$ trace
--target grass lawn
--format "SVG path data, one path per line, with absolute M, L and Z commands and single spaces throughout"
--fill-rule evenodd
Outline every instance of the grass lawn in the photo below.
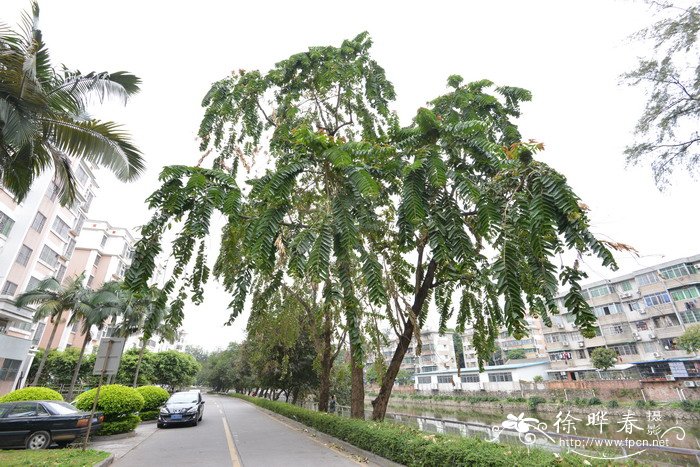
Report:
M 110 455 L 105 451 L 89 450 L 83 451 L 78 448 L 67 448 L 65 449 L 33 450 L 0 450 L 0 465 L 4 467 L 15 466 L 33 466 L 44 467 L 67 466 L 76 467 L 80 466 L 91 467 L 96 463 L 105 459 Z

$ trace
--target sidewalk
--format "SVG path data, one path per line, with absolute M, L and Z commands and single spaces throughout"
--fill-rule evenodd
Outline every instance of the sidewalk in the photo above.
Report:
M 102 437 L 97 437 L 90 440 L 89 446 L 90 448 L 108 452 L 114 455 L 115 460 L 119 460 L 140 444 L 151 436 L 157 429 L 156 423 L 143 423 L 136 427 L 134 432 L 121 435 L 117 435 Z

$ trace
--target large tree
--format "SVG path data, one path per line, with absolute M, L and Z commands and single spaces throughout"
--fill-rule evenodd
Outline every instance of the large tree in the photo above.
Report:
M 267 73 L 242 70 L 214 84 L 204 100 L 206 111 L 200 130 L 202 149 L 217 151 L 212 170 L 195 167 L 168 167 L 162 173 L 163 186 L 148 199 L 157 213 L 145 228 L 126 280 L 135 291 L 144 286 L 153 270 L 163 233 L 174 220 L 183 220 L 183 227 L 173 244 L 173 255 L 176 260 L 173 277 L 164 288 L 173 292 L 177 279 L 184 274 L 186 285 L 192 285 L 194 302 L 202 301 L 202 284 L 210 276 L 204 251 L 212 212 L 218 209 L 228 217 L 216 272 L 233 295 L 230 318 L 240 315 L 249 293 L 261 282 L 282 272 L 278 287 L 303 279 L 321 289 L 318 296 L 340 301 L 348 332 L 353 364 L 353 416 L 364 416 L 362 311 L 357 296 L 366 287 L 376 303 L 385 298 L 377 284 L 380 275 L 375 256 L 363 248 L 361 231 L 375 228 L 373 207 L 380 191 L 371 174 L 372 165 L 388 154 L 383 142 L 385 121 L 390 117 L 387 105 L 395 94 L 383 71 L 369 55 L 371 42 L 365 33 L 336 47 L 315 47 L 284 60 Z M 252 189 L 244 201 L 235 178 L 239 164 L 249 165 L 256 155 L 260 144 L 272 156 L 271 167 L 263 177 L 249 181 Z M 182 289 L 172 305 L 174 319 L 178 318 L 185 295 Z M 186 275 L 186 267 L 194 256 L 193 272 Z M 356 281 L 362 270 L 367 281 Z
M 140 79 L 126 72 L 95 72 L 83 73 L 63 67 L 59 69 L 54 68 L 38 27 L 39 9 L 37 2 L 32 2 L 32 13 L 25 14 L 20 33 L 0 23 L 0 182 L 21 202 L 27 195 L 35 178 L 44 171 L 52 167 L 60 190 L 62 203 L 71 204 L 75 199 L 77 186 L 70 158 L 75 157 L 107 167 L 122 181 L 133 181 L 145 167 L 140 151 L 131 143 L 127 133 L 118 125 L 109 121 L 100 121 L 90 117 L 87 110 L 91 98 L 102 100 L 115 96 L 125 101 L 138 91 Z
M 648 101 L 635 129 L 637 140 L 625 149 L 628 163 L 636 164 L 641 162 L 650 161 L 658 188 L 665 188 L 674 169 L 682 168 L 695 175 L 700 165 L 700 133 L 697 128 L 700 117 L 700 49 L 698 39 L 700 32 L 700 5 L 695 1 L 668 1 L 646 0 L 654 11 L 657 22 L 637 33 L 637 38 L 652 46 L 652 50 L 648 55 L 640 59 L 636 69 L 623 76 L 629 84 L 639 86 L 648 91 Z
M 584 335 L 592 335 L 595 317 L 580 293 L 579 281 L 586 275 L 574 264 L 562 265 L 559 277 L 554 257 L 567 251 L 598 256 L 606 266 L 616 266 L 611 253 L 589 231 L 586 211 L 561 174 L 533 158 L 543 145 L 524 141 L 513 121 L 520 115 L 520 102 L 530 100 L 530 92 L 516 87 L 495 87 L 487 80 L 465 84 L 458 75 L 448 78 L 449 92 L 418 111 L 412 124 L 402 128 L 387 107 L 394 93 L 381 68 L 369 56 L 370 40 L 365 33 L 339 47 L 316 47 L 278 63 L 268 74 L 241 71 L 214 85 L 203 103 L 207 108 L 200 133 L 204 148 L 218 151 L 213 168 L 171 167 L 162 171 L 163 186 L 149 198 L 156 213 L 144 230 L 127 280 L 134 289 L 144 285 L 152 273 L 163 235 L 173 221 L 184 221 L 174 243 L 175 275 L 165 287 L 173 290 L 178 276 L 193 289 L 193 299 L 200 302 L 208 272 L 204 244 L 213 210 L 227 215 L 216 272 L 233 295 L 231 318 L 241 313 L 248 295 L 277 280 L 278 288 L 304 279 L 321 287 L 324 295 L 336 290 L 349 333 L 352 367 L 351 415 L 362 418 L 364 399 L 362 364 L 364 360 L 363 315 L 382 311 L 400 340 L 373 404 L 373 418 L 382 420 L 403 358 L 414 335 L 418 340 L 433 299 L 444 331 L 457 303 L 457 331 L 470 322 L 474 327 L 474 345 L 482 361 L 488 359 L 501 326 L 520 339 L 527 331 L 526 312 L 549 321 L 549 313 L 558 313 L 554 298 L 560 282 L 570 287 L 565 301 Z M 271 167 L 243 193 L 235 181 L 237 164 L 249 164 L 264 136 Z M 173 308 L 181 308 L 186 293 L 181 289 Z M 192 273 L 185 269 L 194 257 Z
M 15 301 L 16 306 L 23 307 L 30 305 L 37 305 L 34 315 L 34 321 L 37 322 L 48 318 L 53 325 L 52 330 L 46 345 L 46 349 L 51 350 L 56 332 L 66 311 L 73 312 L 80 312 L 90 309 L 91 290 L 83 285 L 85 278 L 84 273 L 67 280 L 63 286 L 54 278 L 48 278 L 40 281 L 34 289 L 25 292 L 17 297 Z M 49 352 L 44 352 L 31 385 L 36 386 L 42 374 Z

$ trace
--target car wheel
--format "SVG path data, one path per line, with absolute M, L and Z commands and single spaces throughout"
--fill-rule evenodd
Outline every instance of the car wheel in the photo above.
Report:
M 203 413 L 202 413 L 199 418 L 200 423 L 201 422 L 203 418 Z
M 48 448 L 51 443 L 51 437 L 49 433 L 45 431 L 38 431 L 33 433 L 27 438 L 26 443 L 26 448 L 33 450 L 40 449 L 44 449 Z
M 197 426 L 198 424 L 198 420 L 196 417 L 193 422 L 193 426 Z

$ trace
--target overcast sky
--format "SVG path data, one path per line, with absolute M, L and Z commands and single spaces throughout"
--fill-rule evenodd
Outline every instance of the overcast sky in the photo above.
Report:
M 121 184 L 104 172 L 99 175 L 100 190 L 89 215 L 129 229 L 143 224 L 150 216 L 143 201 L 157 186 L 157 176 L 163 164 L 194 164 L 200 157 L 195 136 L 202 115 L 201 100 L 211 83 L 240 68 L 268 70 L 275 62 L 315 45 L 336 45 L 366 29 L 374 40 L 373 54 L 397 89 L 398 98 L 394 108 L 407 123 L 418 107 L 444 91 L 447 75 L 460 74 L 468 81 L 487 78 L 497 83 L 523 87 L 533 91 L 534 101 L 526 105 L 520 123 L 524 137 L 544 142 L 547 150 L 540 157 L 566 175 L 573 188 L 590 207 L 595 234 L 635 246 L 643 257 L 616 255 L 624 271 L 700 252 L 697 240 L 700 224 L 697 207 L 700 184 L 678 173 L 671 190 L 659 194 L 647 167 L 625 169 L 622 152 L 645 101 L 643 90 L 619 85 L 619 74 L 632 68 L 643 48 L 627 39 L 630 34 L 651 22 L 651 14 L 642 2 L 603 0 L 581 2 L 547 1 L 392 2 L 266 1 L 145 1 L 43 0 L 40 24 L 55 64 L 64 63 L 85 72 L 127 70 L 143 78 L 142 92 L 123 109 L 112 104 L 97 114 L 125 124 L 146 156 L 148 170 L 137 183 Z M 187 306 L 185 324 L 190 343 L 212 349 L 243 338 L 245 316 L 232 327 L 225 327 L 229 297 L 213 282 L 201 307 Z M 14 26 L 28 0 L 1 0 L 0 19 Z M 589 260 L 591 282 L 615 275 Z

